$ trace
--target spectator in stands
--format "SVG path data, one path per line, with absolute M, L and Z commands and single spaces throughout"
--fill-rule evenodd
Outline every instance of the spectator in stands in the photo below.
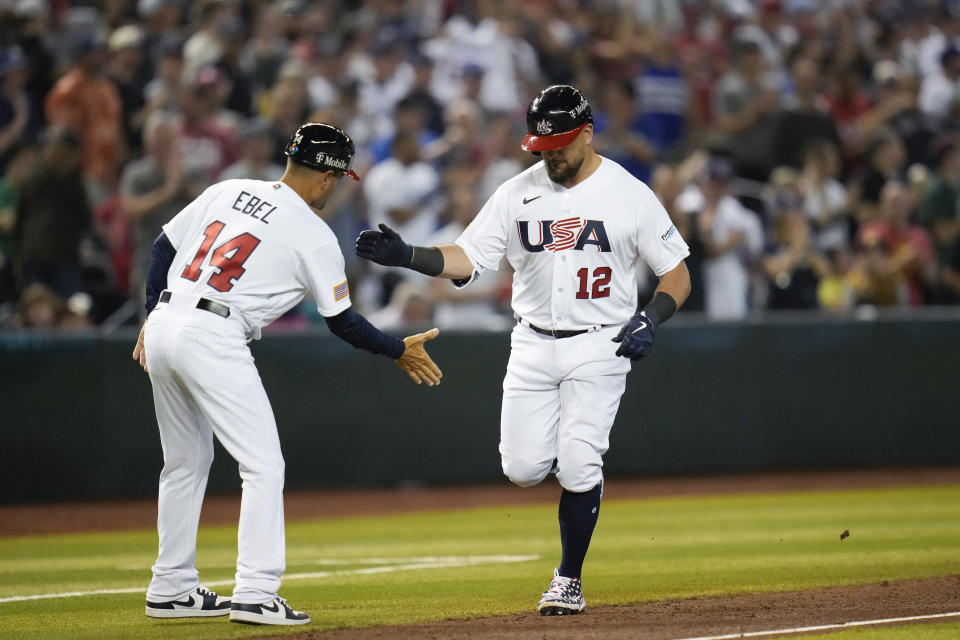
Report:
M 20 310 L 13 323 L 15 327 L 34 329 L 81 329 L 89 326 L 90 322 L 86 315 L 86 303 L 81 295 L 68 301 L 59 296 L 51 289 L 42 283 L 36 282 L 25 287 L 20 297 Z
M 772 226 L 772 244 L 767 250 L 762 266 L 769 283 L 769 295 L 767 305 L 769 309 L 813 309 L 818 306 L 817 291 L 819 281 L 829 273 L 830 266 L 826 258 L 815 246 L 808 218 L 804 209 L 803 199 L 797 191 L 788 189 L 781 191 L 774 203 L 773 213 L 775 217 Z
M 122 209 L 122 199 L 119 193 L 115 193 L 93 208 L 93 240 L 84 246 L 84 271 L 88 289 L 100 298 L 107 296 L 125 300 L 129 299 L 130 283 L 130 272 L 132 255 L 130 222 Z
M 121 200 L 121 209 L 131 222 L 132 252 L 130 275 L 130 298 L 137 302 L 137 308 L 141 315 L 145 314 L 144 306 L 147 259 L 154 241 L 160 233 L 163 225 L 188 204 L 191 200 L 182 162 L 177 122 L 174 117 L 162 112 L 156 112 L 148 119 L 144 129 L 145 156 L 127 165 L 122 175 L 120 188 Z
M 392 143 L 397 133 L 404 132 L 409 132 L 415 135 L 418 139 L 422 148 L 426 147 L 438 137 L 426 126 L 426 115 L 422 103 L 408 96 L 397 102 L 393 118 L 394 130 L 391 134 L 374 139 L 370 146 L 373 163 L 381 162 L 390 156 Z
M 16 45 L 20 47 L 27 61 L 26 91 L 30 98 L 31 114 L 31 122 L 36 123 L 37 131 L 42 129 L 45 122 L 44 99 L 49 93 L 57 77 L 58 68 L 55 51 L 57 51 L 56 42 L 62 34 L 55 34 L 50 18 L 50 9 L 44 1 L 35 3 L 18 3 L 15 12 L 17 30 Z
M 595 140 L 594 145 L 598 152 L 618 163 L 634 176 L 645 182 L 649 181 L 651 168 L 657 152 L 656 148 L 641 132 L 642 126 L 638 116 L 634 87 L 629 81 L 620 80 L 607 82 L 604 87 L 602 106 L 595 114 Z
M 109 59 L 106 69 L 106 75 L 113 82 L 121 102 L 125 148 L 131 155 L 139 155 L 142 150 L 141 133 L 145 115 L 144 109 L 145 101 L 143 80 L 140 74 L 144 56 L 143 50 L 144 36 L 142 29 L 135 25 L 126 25 L 115 30 L 108 39 Z
M 284 166 L 276 164 L 271 161 L 274 151 L 274 139 L 269 125 L 265 120 L 250 120 L 240 128 L 241 159 L 225 169 L 220 176 L 220 180 L 243 178 L 270 181 L 279 180 L 284 171 Z
M 684 138 L 687 132 L 691 98 L 687 80 L 672 42 L 666 35 L 655 32 L 650 34 L 651 42 L 644 68 L 635 81 L 635 88 L 638 101 L 638 132 L 655 148 L 658 155 L 670 150 Z
M 942 289 L 940 301 L 948 303 L 957 304 L 960 300 L 960 240 L 954 246 L 948 263 L 943 268 L 941 272 Z
M 814 243 L 819 250 L 824 251 L 850 246 L 850 231 L 849 206 L 846 188 L 838 179 L 841 163 L 838 147 L 832 141 L 821 139 L 812 139 L 803 148 L 803 161 L 798 183 L 798 188 L 803 199 L 805 212 L 813 225 L 814 233 Z
M 920 221 L 931 233 L 935 248 L 940 269 L 946 268 L 953 259 L 954 248 L 960 237 L 960 148 L 953 139 L 942 141 L 936 152 L 936 171 L 930 180 L 920 206 Z
M 858 238 L 859 244 L 865 251 L 867 256 L 866 264 L 869 281 L 869 301 L 877 305 L 889 306 L 893 305 L 912 306 L 922 304 L 936 277 L 936 258 L 933 243 L 929 233 L 921 227 L 912 223 L 910 218 L 915 209 L 915 204 L 909 192 L 901 182 L 891 181 L 882 188 L 878 217 L 861 227 Z
M 144 63 L 145 70 L 142 75 L 149 78 L 162 57 L 168 52 L 170 42 L 181 42 L 181 21 L 183 6 L 179 0 L 138 0 L 137 9 L 141 18 L 144 37 L 144 49 L 146 56 Z
M 374 137 L 388 136 L 393 133 L 394 128 L 391 116 L 397 103 L 410 92 L 413 86 L 413 68 L 402 57 L 400 43 L 385 41 L 374 41 L 371 53 L 372 72 L 364 77 L 359 77 L 359 101 L 360 113 L 370 120 Z
M 82 165 L 91 201 L 95 204 L 109 196 L 116 185 L 118 167 L 123 154 L 123 119 L 121 99 L 113 83 L 103 75 L 105 60 L 105 43 L 94 35 L 80 36 L 72 51 L 74 63 L 70 70 L 57 81 L 45 101 L 47 119 L 51 125 L 57 125 L 71 129 L 82 137 Z
M 382 223 L 388 225 L 409 241 L 421 245 L 425 244 L 437 228 L 438 213 L 437 208 L 430 200 L 440 184 L 439 174 L 431 165 L 421 159 L 418 136 L 412 132 L 400 132 L 394 139 L 391 151 L 391 157 L 370 169 L 362 182 L 363 192 L 368 204 L 368 227 L 373 228 Z M 380 298 L 381 304 L 390 299 L 390 292 L 396 283 L 395 272 L 377 268 L 378 277 L 382 273 Z
M 179 99 L 182 88 L 183 68 L 182 45 L 178 39 L 166 41 L 159 56 L 154 77 L 145 85 L 144 92 L 146 103 L 143 116 L 144 122 L 150 114 L 159 110 L 172 114 L 180 111 Z
M 31 96 L 26 92 L 27 70 L 27 61 L 19 47 L 14 46 L 0 50 L 0 174 L 4 173 L 11 152 L 20 141 L 36 134 L 41 128 L 31 104 Z
M 339 90 L 340 82 L 344 72 L 343 65 L 343 57 L 338 47 L 338 42 L 328 40 L 316 43 L 310 47 L 309 54 L 304 54 L 305 60 L 310 66 L 310 71 L 307 82 L 307 86 L 311 110 L 326 109 L 331 107 L 336 101 Z
M 511 271 L 508 267 L 497 272 L 485 270 L 468 288 L 456 289 L 448 281 L 434 278 L 428 281 L 434 306 L 434 322 L 451 329 L 466 329 L 503 330 L 513 324 L 513 318 L 501 312 L 501 303 L 509 303 Z M 429 238 L 429 246 L 453 243 L 474 218 L 481 207 L 472 185 L 459 185 L 450 190 L 444 216 L 449 221 Z
M 284 61 L 288 59 L 290 43 L 282 31 L 284 7 L 274 2 L 259 7 L 256 11 L 251 29 L 251 38 L 247 41 L 242 58 L 244 66 L 250 70 L 250 76 L 257 97 L 273 87 Z
M 527 28 L 520 22 L 516 5 L 509 3 L 501 3 L 499 13 L 494 20 L 482 20 L 478 26 L 478 31 L 490 34 L 491 40 L 490 44 L 481 44 L 481 50 L 484 56 L 476 61 L 484 70 L 479 104 L 489 114 L 513 113 L 525 107 L 528 98 L 523 94 L 525 85 L 539 83 L 541 76 L 537 54 L 527 37 Z
M 35 282 L 43 283 L 64 299 L 84 289 L 79 252 L 80 240 L 91 226 L 91 211 L 81 170 L 82 154 L 82 141 L 73 131 L 58 125 L 45 132 L 38 165 L 23 186 L 17 204 L 14 234 L 15 263 L 21 289 Z
M 220 72 L 214 67 L 205 67 L 193 80 L 192 84 L 183 86 L 180 92 L 180 101 L 182 120 L 178 134 L 180 157 L 184 170 L 188 194 L 195 197 L 216 181 L 221 171 L 240 157 L 234 132 L 217 122 L 215 118 L 220 106 Z
M 828 271 L 820 280 L 817 290 L 818 306 L 830 312 L 841 313 L 851 310 L 862 299 L 866 299 L 869 286 L 869 282 L 865 270 L 865 260 L 848 248 L 836 248 L 827 251 Z
M 434 61 L 431 94 L 443 104 L 448 104 L 454 99 L 466 97 L 463 84 L 464 72 L 470 66 L 483 69 L 478 105 L 488 113 L 510 112 L 521 106 L 518 80 L 538 75 L 537 53 L 525 37 L 520 37 L 523 31 L 510 16 L 511 4 L 503 3 L 498 16 L 480 16 L 475 12 L 465 12 L 449 17 L 435 36 L 422 44 L 422 52 Z M 490 3 L 491 13 L 496 13 L 497 3 Z M 523 8 L 528 12 L 535 9 L 529 5 Z M 569 59 L 571 49 L 562 53 Z M 550 16 L 559 22 L 560 16 Z M 558 8 L 561 14 L 567 8 Z
M 919 104 L 920 108 L 934 124 L 940 124 L 944 121 L 951 106 L 960 96 L 960 50 L 951 44 L 941 52 L 940 59 L 940 72 L 929 75 L 923 81 L 921 86 Z
M 767 71 L 757 43 L 751 40 L 742 40 L 736 43 L 735 68 L 720 79 L 717 86 L 713 110 L 715 114 L 717 127 L 727 138 L 735 158 L 737 175 L 765 182 L 770 169 L 770 154 L 778 104 L 778 95 L 774 77 Z
M 918 163 L 928 165 L 931 161 L 929 152 L 935 136 L 929 124 L 929 119 L 918 106 L 919 84 L 917 76 L 909 73 L 901 72 L 882 84 L 878 90 L 877 108 L 874 112 L 880 112 L 887 117 L 880 126 L 888 128 L 903 141 L 905 156 L 905 167 Z
M 271 93 L 271 112 L 268 119 L 274 140 L 272 162 L 285 166 L 286 158 L 283 151 L 290 136 L 307 118 L 309 105 L 309 96 L 304 78 L 302 74 L 302 65 L 288 65 L 282 73 Z
M 532 164 L 537 158 L 525 151 L 516 143 L 517 139 L 522 139 L 524 129 L 516 126 L 512 118 L 507 115 L 502 115 L 490 121 L 487 147 L 490 159 L 480 178 L 477 194 L 481 202 L 485 202 L 503 182 L 515 176 Z
M 439 101 L 435 98 L 430 89 L 433 71 L 433 62 L 429 57 L 418 53 L 413 56 L 411 60 L 412 67 L 414 72 L 411 89 L 405 98 L 409 102 L 417 104 L 425 115 L 425 126 L 436 136 L 442 135 L 445 127 L 443 108 Z
M 691 185 L 705 169 L 710 158 L 708 153 L 700 148 L 686 156 L 674 158 L 670 161 L 659 164 L 652 175 L 650 186 L 662 203 L 680 234 L 688 243 L 690 254 L 685 260 L 691 274 L 695 274 L 691 279 L 691 292 L 683 306 L 687 311 L 702 312 L 705 307 L 704 299 L 703 268 L 706 251 L 696 227 L 696 218 L 693 214 L 702 204 L 702 194 L 696 195 L 698 190 Z
M 222 57 L 224 48 L 222 40 L 221 27 L 236 16 L 236 9 L 233 2 L 226 0 L 204 0 L 197 5 L 201 20 L 199 26 L 185 42 L 183 52 L 185 67 L 184 72 L 186 78 L 191 78 L 201 69 L 207 66 L 215 64 Z
M 855 211 L 857 221 L 862 224 L 876 218 L 880 195 L 887 182 L 902 180 L 905 160 L 905 151 L 902 139 L 890 130 L 884 130 L 871 141 L 867 150 L 867 165 L 854 180 L 853 189 Z
M 772 151 L 773 161 L 776 166 L 787 166 L 798 169 L 802 166 L 804 145 L 810 140 L 822 139 L 839 146 L 840 137 L 832 118 L 829 113 L 826 101 L 820 94 L 818 87 L 820 73 L 815 62 L 805 58 L 798 58 L 793 62 L 791 74 L 793 92 L 784 99 L 773 134 Z
M 0 181 L 0 305 L 16 298 L 16 287 L 13 260 L 15 253 L 14 234 L 17 216 L 17 207 L 21 191 L 34 169 L 39 155 L 38 147 L 33 141 L 21 140 L 7 150 L 6 170 Z
M 690 188 L 678 198 L 677 209 L 693 219 L 687 227 L 689 234 L 703 245 L 704 255 L 702 267 L 705 309 L 709 318 L 726 320 L 741 319 L 750 311 L 750 284 L 752 267 L 763 247 L 762 228 L 756 214 L 745 207 L 731 194 L 731 182 L 734 176 L 731 161 L 718 157 L 711 160 L 698 186 Z
M 400 132 L 394 140 L 391 150 L 391 157 L 373 167 L 363 181 L 364 192 L 369 203 L 368 220 L 369 226 L 374 228 L 381 223 L 389 225 L 405 238 L 409 236 L 412 242 L 423 244 L 437 228 L 437 210 L 427 204 L 439 185 L 439 176 L 432 166 L 421 159 L 419 140 L 414 132 Z
M 872 105 L 871 99 L 863 88 L 863 74 L 857 66 L 850 63 L 829 76 L 829 83 L 826 98 L 830 114 L 836 126 L 842 141 L 841 149 L 844 155 L 853 157 L 862 152 L 862 137 L 864 133 L 861 129 L 860 120 L 871 111 Z
M 388 304 L 368 315 L 370 322 L 386 330 L 416 329 L 425 328 L 433 325 L 433 305 L 429 291 L 428 284 L 418 279 L 405 281 L 398 284 L 392 290 Z
M 478 174 L 489 159 L 489 152 L 485 137 L 487 133 L 481 126 L 481 109 L 476 103 L 465 98 L 460 98 L 448 103 L 445 112 L 445 126 L 444 135 L 431 143 L 424 151 L 424 158 L 445 167 L 455 167 L 470 166 L 476 168 Z
M 239 17 L 232 17 L 219 26 L 222 53 L 215 65 L 221 72 L 229 86 L 229 91 L 224 102 L 224 108 L 245 118 L 251 118 L 254 114 L 254 94 L 253 84 L 247 72 L 243 67 L 242 58 L 245 41 L 245 27 Z

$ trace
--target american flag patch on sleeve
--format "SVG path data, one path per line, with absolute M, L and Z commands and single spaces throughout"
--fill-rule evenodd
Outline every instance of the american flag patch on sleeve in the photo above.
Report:
M 334 296 L 334 301 L 338 301 L 348 296 L 349 294 L 349 290 L 347 281 L 346 280 L 341 283 L 337 285 L 333 288 Z

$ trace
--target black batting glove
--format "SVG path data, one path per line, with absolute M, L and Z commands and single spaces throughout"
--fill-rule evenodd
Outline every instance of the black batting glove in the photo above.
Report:
M 621 344 L 616 352 L 617 356 L 628 357 L 632 360 L 638 360 L 647 356 L 651 350 L 655 331 L 659 323 L 653 315 L 648 315 L 645 311 L 641 311 L 627 322 L 612 341 Z
M 384 266 L 393 266 L 406 267 L 410 264 L 413 253 L 412 247 L 403 241 L 398 233 L 381 222 L 378 226 L 381 231 L 371 230 L 366 230 L 360 233 L 355 244 L 356 255 Z

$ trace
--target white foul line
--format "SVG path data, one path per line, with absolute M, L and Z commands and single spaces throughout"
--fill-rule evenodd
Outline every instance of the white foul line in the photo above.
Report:
M 538 559 L 539 555 L 480 555 L 478 556 L 456 556 L 417 558 L 374 559 L 379 561 L 394 562 L 406 560 L 417 560 L 417 562 L 409 562 L 402 564 L 392 564 L 388 566 L 377 566 L 348 570 L 307 572 L 286 574 L 282 580 L 313 579 L 342 576 L 365 575 L 424 569 L 451 568 L 490 564 L 527 562 Z M 144 587 L 106 589 L 14 596 L 0 598 L 1 603 L 60 598 L 136 593 L 144 593 Z M 234 585 L 234 579 L 205 582 L 206 586 L 213 587 Z M 362 564 L 373 559 L 356 559 L 353 563 Z
M 846 622 L 794 628 L 736 633 L 722 635 L 677 639 L 680 640 L 734 640 L 738 639 L 772 635 L 803 633 L 873 625 L 908 622 L 960 616 L 960 612 L 944 613 L 871 620 Z

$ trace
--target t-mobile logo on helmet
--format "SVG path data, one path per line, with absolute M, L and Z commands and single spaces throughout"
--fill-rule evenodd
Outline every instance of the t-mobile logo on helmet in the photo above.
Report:
M 578 106 L 571 110 L 569 112 L 570 117 L 575 119 L 579 115 L 586 109 L 587 105 L 586 100 L 582 100 Z
M 345 171 L 347 170 L 347 163 L 345 159 L 328 156 L 321 152 L 316 155 L 316 163 L 325 165 L 337 169 Z

